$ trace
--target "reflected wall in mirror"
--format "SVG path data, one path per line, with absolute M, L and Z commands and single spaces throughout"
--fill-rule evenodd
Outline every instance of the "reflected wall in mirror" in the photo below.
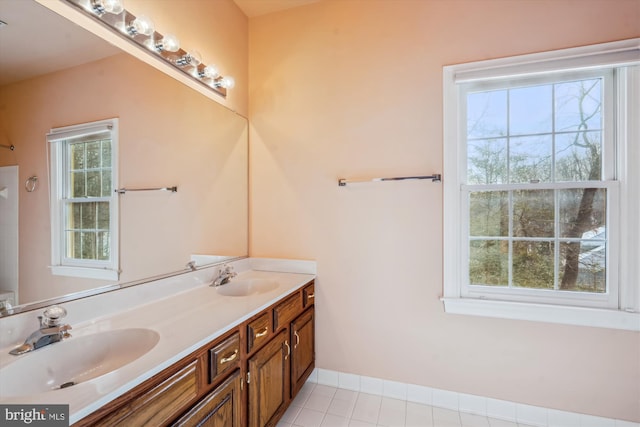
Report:
M 49 154 L 45 135 L 53 128 L 117 117 L 119 121 L 118 173 L 119 187 L 140 188 L 178 186 L 178 192 L 130 192 L 120 195 L 120 283 L 130 283 L 173 272 L 183 271 L 192 254 L 208 254 L 231 258 L 246 256 L 248 252 L 248 137 L 247 120 L 146 64 L 111 47 L 108 57 L 83 59 L 75 52 L 76 61 L 72 67 L 31 74 L 26 69 L 21 78 L 9 78 L 4 53 L 0 69 L 0 144 L 12 143 L 16 147 L 14 151 L 0 148 L 0 170 L 13 177 L 14 184 L 0 182 L 0 189 L 7 187 L 7 197 L 0 196 L 0 210 L 9 203 L 18 204 L 18 218 L 0 222 L 0 260 L 0 289 L 14 292 L 17 304 L 27 304 L 114 284 L 104 281 L 51 275 L 51 237 L 49 205 Z M 68 30 L 56 30 L 69 47 L 78 27 L 30 0 L 1 0 L 0 19 L 6 20 L 10 4 L 29 4 L 32 13 L 49 15 L 46 19 L 64 24 Z M 27 21 L 29 32 L 37 32 L 46 26 L 34 22 L 30 15 L 22 15 L 18 20 Z M 24 184 L 30 176 L 38 176 L 36 191 L 28 192 Z M 7 241 L 18 223 L 18 251 Z M 47 41 L 49 36 L 32 34 L 21 39 L 28 45 L 35 38 Z M 0 29 L 0 48 L 4 50 L 7 40 Z M 23 64 L 35 64 L 47 58 L 32 59 Z M 84 41 L 96 37 L 83 32 Z M 12 274 L 12 263 L 16 264 L 17 275 Z

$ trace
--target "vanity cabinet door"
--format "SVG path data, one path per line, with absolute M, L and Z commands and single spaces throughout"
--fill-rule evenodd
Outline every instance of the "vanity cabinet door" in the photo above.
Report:
M 248 385 L 249 427 L 261 427 L 275 424 L 286 408 L 289 400 L 289 368 L 290 346 L 288 339 L 288 329 L 284 329 L 279 333 L 267 344 L 248 360 Z
M 175 423 L 174 426 L 185 427 L 190 427 L 194 426 L 203 427 L 239 427 L 242 425 L 241 418 L 242 411 L 241 398 L 241 379 L 240 370 L 238 370 L 225 381 L 211 392 L 201 401 Z
M 194 361 L 151 389 L 134 398 L 129 399 L 125 404 L 98 421 L 89 422 L 85 419 L 82 425 L 101 426 L 112 426 L 116 427 L 127 426 L 161 426 L 166 425 L 183 411 L 186 406 L 197 397 L 198 392 L 197 361 Z
M 314 367 L 315 356 L 314 323 L 314 309 L 311 307 L 292 322 L 291 327 L 291 341 L 292 345 L 291 354 L 291 396 L 293 398 L 304 384 Z

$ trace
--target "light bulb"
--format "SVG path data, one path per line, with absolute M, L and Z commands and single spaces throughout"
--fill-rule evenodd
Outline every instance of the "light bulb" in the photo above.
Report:
M 138 34 L 142 34 L 148 36 L 152 35 L 155 31 L 153 21 L 152 23 L 151 19 L 143 15 L 135 18 L 127 27 L 127 31 L 129 35 L 134 36 Z
M 217 82 L 217 85 L 223 88 L 228 89 L 232 89 L 235 85 L 235 80 L 232 76 L 227 76 L 222 78 Z
M 186 53 L 180 58 L 176 60 L 176 64 L 180 66 L 185 66 L 189 65 L 190 66 L 196 67 L 202 62 L 199 52 L 194 50 Z
M 219 74 L 219 72 L 216 66 L 212 65 L 208 65 L 198 73 L 201 78 L 215 79 Z
M 174 35 L 170 34 L 165 34 L 162 39 L 155 44 L 155 49 L 159 51 L 176 52 L 180 49 L 180 43 L 178 38 Z
M 122 0 L 91 0 L 91 6 L 94 12 L 100 15 L 105 14 L 103 13 L 120 14 L 124 9 Z

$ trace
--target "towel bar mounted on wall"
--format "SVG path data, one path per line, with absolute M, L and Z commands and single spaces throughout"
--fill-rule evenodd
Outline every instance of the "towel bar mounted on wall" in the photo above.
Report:
M 389 181 L 415 180 L 431 179 L 433 183 L 434 182 L 441 182 L 441 174 L 434 174 L 427 176 L 414 176 L 394 177 L 376 178 L 356 180 L 340 179 L 338 181 L 338 186 L 346 186 L 347 184 L 356 183 L 374 182 Z
M 0 147 L 8 149 L 11 151 L 14 151 L 15 150 L 15 146 L 13 144 L 9 145 L 0 144 Z
M 115 192 L 119 194 L 125 194 L 126 192 L 141 191 L 169 191 L 173 193 L 177 192 L 177 186 L 171 186 L 173 187 L 169 187 L 147 188 L 125 188 L 115 189 Z

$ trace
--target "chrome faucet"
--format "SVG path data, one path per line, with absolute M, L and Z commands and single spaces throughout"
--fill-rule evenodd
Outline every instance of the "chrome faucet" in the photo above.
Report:
M 225 264 L 218 272 L 218 276 L 214 280 L 211 285 L 217 287 L 225 284 L 229 282 L 231 278 L 236 277 L 237 273 L 233 271 L 233 267 L 227 264 Z
M 40 328 L 34 332 L 27 338 L 23 344 L 11 350 L 9 354 L 16 355 L 20 355 L 62 340 L 71 336 L 68 331 L 73 328 L 69 324 L 60 325 L 61 319 L 65 317 L 67 313 L 65 309 L 59 306 L 53 306 L 48 308 L 44 311 L 43 316 L 38 316 L 40 324 Z

